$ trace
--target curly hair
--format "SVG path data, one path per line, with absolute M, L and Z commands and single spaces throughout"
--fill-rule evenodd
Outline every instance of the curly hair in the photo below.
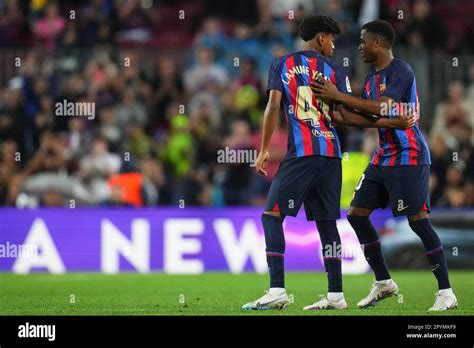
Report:
M 341 33 L 340 27 L 337 23 L 332 17 L 324 15 L 320 15 L 315 13 L 305 17 L 302 22 L 300 26 L 300 36 L 304 41 L 308 41 L 314 38 L 316 34 L 321 33 L 332 34 L 337 35 Z

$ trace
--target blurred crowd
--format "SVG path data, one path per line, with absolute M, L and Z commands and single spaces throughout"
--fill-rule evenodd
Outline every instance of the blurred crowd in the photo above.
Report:
M 159 205 L 194 206 L 262 205 L 272 178 L 286 152 L 286 122 L 283 114 L 272 138 L 268 177 L 257 176 L 249 163 L 217 163 L 217 152 L 226 148 L 238 150 L 259 150 L 262 118 L 266 102 L 267 71 L 272 59 L 300 48 L 302 43 L 298 36 L 298 27 L 305 13 L 317 11 L 333 16 L 344 30 L 335 47 L 355 46 L 361 24 L 380 17 L 392 21 L 397 31 L 397 45 L 426 49 L 434 54 L 474 54 L 473 26 L 468 15 L 474 11 L 473 1 L 341 0 L 316 1 L 306 0 L 242 0 L 230 2 L 213 0 L 183 1 L 125 0 L 94 0 L 88 1 L 0 0 L 0 49 L 20 49 L 22 56 L 0 54 L 3 71 L 6 65 L 16 67 L 10 77 L 1 77 L 0 94 L 0 205 L 24 207 L 92 205 L 99 206 L 154 206 Z M 439 207 L 474 207 L 474 64 L 470 65 L 467 76 L 450 82 L 443 99 L 436 105 L 434 114 L 421 114 L 430 120 L 424 130 L 432 154 L 431 189 L 432 205 Z M 343 151 L 372 153 L 377 143 L 377 131 L 354 128 L 339 128 Z M 94 115 L 70 116 L 58 114 L 57 103 L 64 102 L 94 104 Z M 351 71 L 354 94 L 359 93 L 364 71 Z

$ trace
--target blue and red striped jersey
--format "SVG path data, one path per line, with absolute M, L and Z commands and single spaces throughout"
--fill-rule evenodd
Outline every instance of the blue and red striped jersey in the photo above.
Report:
M 323 77 L 332 81 L 341 92 L 351 93 L 349 79 L 343 68 L 315 51 L 300 51 L 277 58 L 273 61 L 269 71 L 267 92 L 273 89 L 283 92 L 282 100 L 288 125 L 288 146 L 286 158 L 291 158 L 316 155 L 341 158 L 340 144 L 336 130 L 333 125 L 333 108 L 316 97 L 309 86 L 314 80 Z
M 417 122 L 412 128 L 404 130 L 389 128 L 379 128 L 379 145 L 372 156 L 371 163 L 375 165 L 384 166 L 415 165 L 427 165 L 431 164 L 429 149 L 418 124 L 420 113 L 415 75 L 410 65 L 400 59 L 394 58 L 388 66 L 381 70 L 372 72 L 366 77 L 365 84 L 362 94 L 362 98 L 366 99 L 377 100 L 382 96 L 386 96 L 393 99 L 397 102 L 391 110 L 387 110 L 387 116 L 390 117 L 405 113 L 409 110 L 417 115 Z

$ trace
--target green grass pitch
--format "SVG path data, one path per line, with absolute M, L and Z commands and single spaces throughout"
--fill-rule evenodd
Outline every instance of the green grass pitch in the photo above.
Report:
M 294 301 L 287 309 L 279 311 L 244 311 L 240 309 L 243 304 L 261 296 L 268 285 L 268 275 L 248 274 L 235 275 L 222 273 L 212 273 L 200 275 L 132 274 L 107 275 L 97 274 L 76 274 L 58 275 L 38 274 L 22 275 L 0 274 L 0 315 L 432 315 L 426 311 L 434 302 L 435 280 L 430 271 L 393 271 L 392 276 L 400 288 L 399 297 L 393 297 L 385 300 L 375 307 L 363 310 L 356 309 L 356 303 L 369 292 L 373 275 L 344 275 L 344 292 L 350 309 L 342 311 L 302 311 L 303 307 L 319 299 L 318 294 L 325 294 L 326 278 L 325 273 L 287 273 L 286 278 L 287 293 L 293 295 Z M 451 271 L 450 275 L 453 288 L 458 298 L 459 305 L 458 309 L 442 313 L 444 315 L 474 315 L 474 271 Z

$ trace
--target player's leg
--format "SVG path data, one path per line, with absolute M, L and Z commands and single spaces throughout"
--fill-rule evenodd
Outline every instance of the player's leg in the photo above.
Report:
M 451 288 L 446 260 L 441 242 L 436 232 L 429 221 L 429 166 L 415 166 L 406 169 L 406 175 L 410 180 L 411 184 L 402 185 L 405 187 L 409 186 L 397 202 L 408 208 L 399 212 L 407 214 L 410 228 L 418 235 L 422 242 L 426 251 L 426 255 L 432 271 L 437 280 L 438 286 L 438 291 L 436 295 L 436 303 L 429 309 L 437 311 L 448 310 L 457 306 L 457 300 Z M 415 214 L 411 214 L 410 207 L 416 210 L 420 210 Z M 401 211 L 401 206 L 396 208 Z
M 363 250 L 366 259 L 374 273 L 376 281 L 381 281 L 391 279 L 388 268 L 381 250 L 381 243 L 378 235 L 370 220 L 371 209 L 355 207 L 351 206 L 348 212 L 347 218 L 356 233 Z
M 256 309 L 264 310 L 275 309 L 283 309 L 287 307 L 289 303 L 289 298 L 286 292 L 284 282 L 284 262 L 285 242 L 282 224 L 284 219 L 279 211 L 265 211 L 262 215 L 262 221 L 265 237 L 267 262 L 270 275 L 270 289 L 260 298 L 255 301 L 247 303 L 242 308 L 247 310 Z
M 325 269 L 327 273 L 328 285 L 328 290 L 327 295 L 322 297 L 322 299 L 308 306 L 304 307 L 304 310 L 333 309 L 344 309 L 348 307 L 343 294 L 341 262 L 341 239 L 337 228 L 336 221 L 340 216 L 340 199 L 342 176 L 341 161 L 338 159 L 321 157 L 319 168 L 314 168 L 319 172 L 315 179 L 312 189 L 308 192 L 304 202 L 306 214 L 308 221 L 315 220 L 321 240 L 321 248 Z
M 280 180 L 276 179 L 272 183 L 267 200 L 267 206 L 273 206 L 271 210 L 265 210 L 261 218 L 264 233 L 266 249 L 266 256 L 268 268 L 270 276 L 270 287 L 263 297 L 246 304 L 241 308 L 248 310 L 252 309 L 256 310 L 277 309 L 284 309 L 289 303 L 289 299 L 286 293 L 284 279 L 284 264 L 285 242 L 283 228 L 283 223 L 284 217 L 279 210 L 277 200 L 277 193 Z
M 429 166 L 424 165 L 422 166 L 407 166 L 386 168 L 386 187 L 389 192 L 391 209 L 395 216 L 400 216 L 404 215 L 408 216 L 409 224 L 411 228 L 420 238 L 425 248 L 428 259 L 434 274 L 438 281 L 439 290 L 435 304 L 430 310 L 445 310 L 453 308 L 457 306 L 457 301 L 455 296 L 450 287 L 447 266 L 442 246 L 438 236 L 431 225 L 428 219 L 429 207 L 430 203 L 429 196 Z
M 286 307 L 290 302 L 285 290 L 284 266 L 285 242 L 283 228 L 283 221 L 286 215 L 296 216 L 309 186 L 305 179 L 311 177 L 310 170 L 311 158 L 304 157 L 283 161 L 270 187 L 264 212 L 262 215 L 262 224 L 265 238 L 267 262 L 270 276 L 270 288 L 265 295 L 255 301 L 246 304 L 241 308 L 246 309 L 281 309 Z
M 262 215 L 262 223 L 264 231 L 266 250 L 265 249 L 268 267 L 270 275 L 270 292 L 280 293 L 285 290 L 284 275 L 284 265 L 285 243 L 283 228 L 283 218 L 280 212 L 274 211 L 265 211 Z
M 305 310 L 345 309 L 348 307 L 343 293 L 342 278 L 341 242 L 339 233 L 336 226 L 336 220 L 325 220 L 321 221 L 316 221 L 317 226 L 320 236 L 323 259 L 328 281 L 328 289 L 326 295 L 322 295 L 320 300 L 303 308 Z
M 386 207 L 388 200 L 388 194 L 383 185 L 383 176 L 382 169 L 373 165 L 369 165 L 365 171 L 355 189 L 354 198 L 349 209 L 347 218 L 354 230 L 364 251 L 364 255 L 375 275 L 375 280 L 369 293 L 365 298 L 358 302 L 358 306 L 362 308 L 372 306 L 384 299 L 394 295 L 398 292 L 398 287 L 395 282 L 391 279 L 381 248 L 381 243 L 378 235 L 370 220 L 370 215 L 374 209 Z
M 410 227 L 421 239 L 426 251 L 426 255 L 432 271 L 436 278 L 438 283 L 438 290 L 436 294 L 435 304 L 428 310 L 435 311 L 442 311 L 457 308 L 457 299 L 450 285 L 447 264 L 442 245 L 440 240 L 436 232 L 433 228 L 428 218 L 428 211 L 422 211 L 419 213 L 408 217 Z

